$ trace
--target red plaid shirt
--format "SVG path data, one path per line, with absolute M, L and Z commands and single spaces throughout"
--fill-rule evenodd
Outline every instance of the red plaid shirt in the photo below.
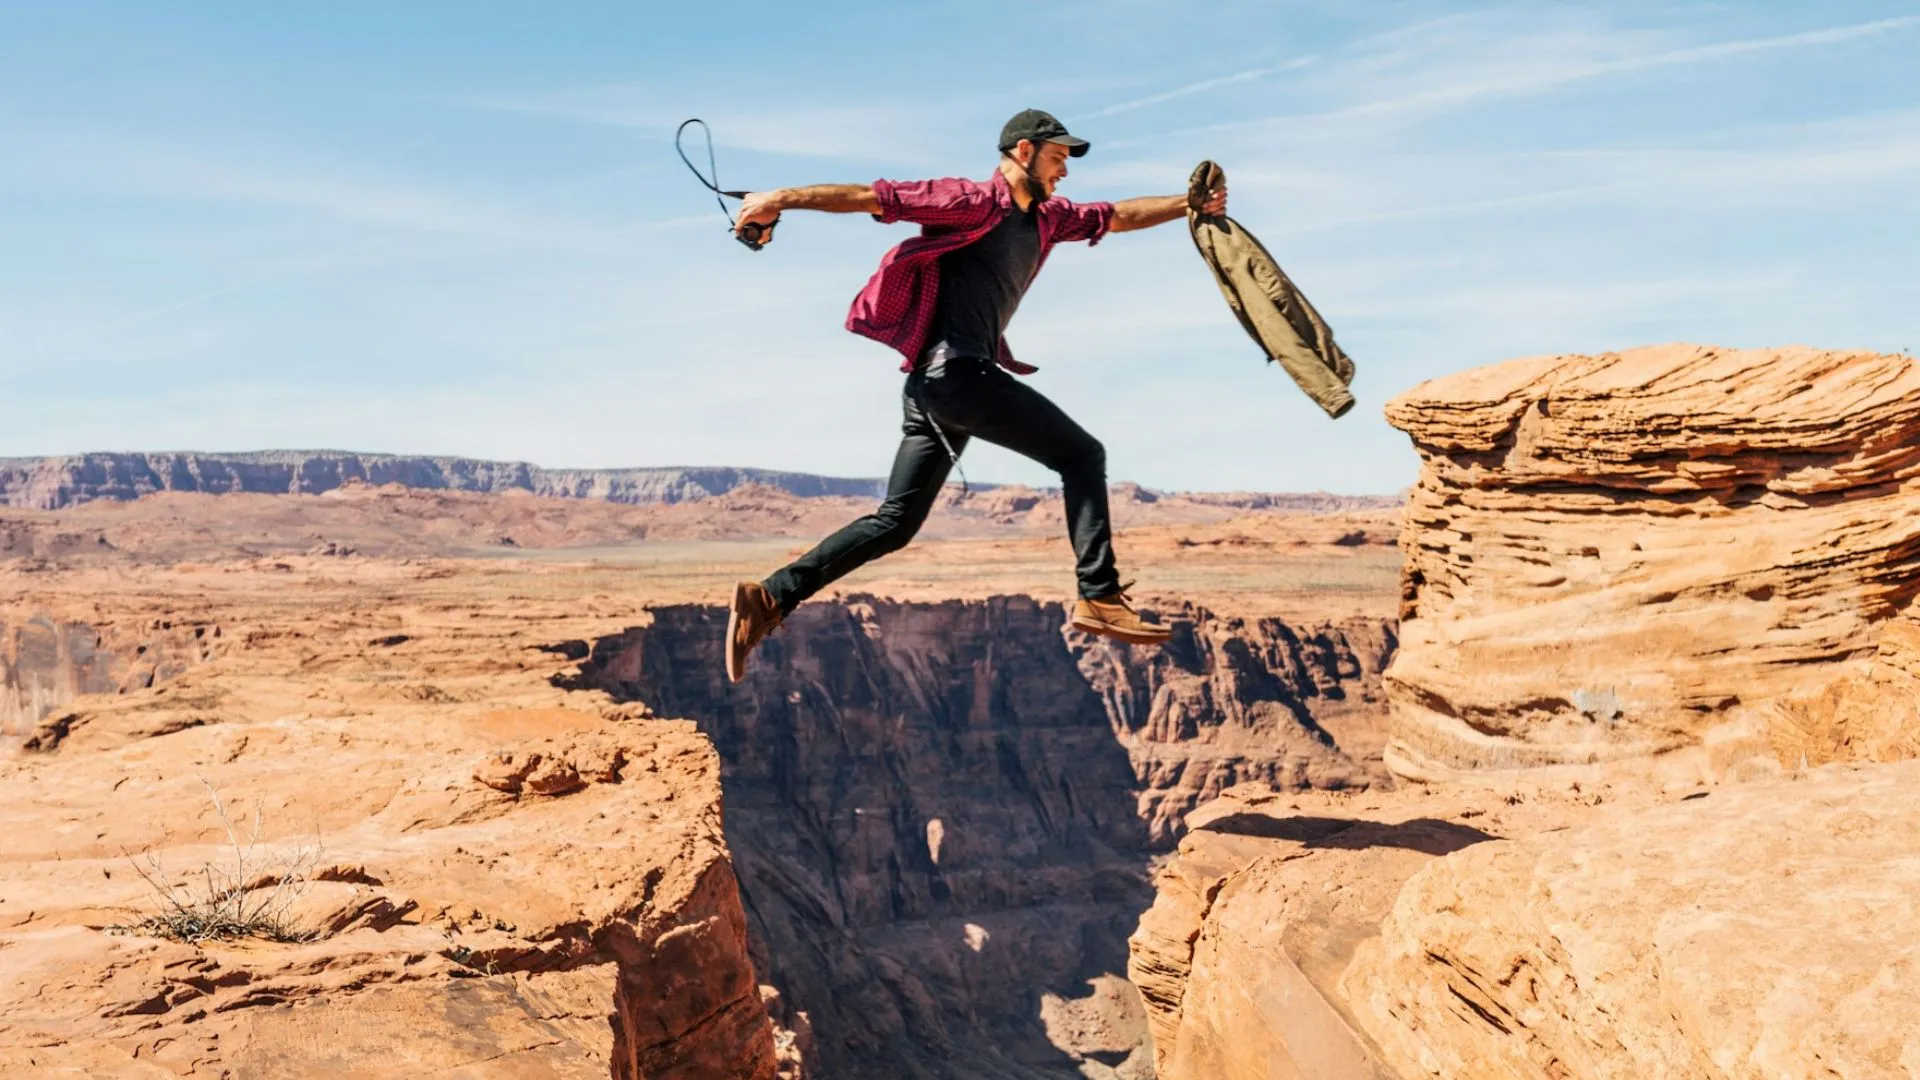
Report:
M 875 217 L 884 224 L 904 220 L 923 225 L 922 235 L 906 240 L 886 254 L 869 282 L 853 302 L 845 324 L 849 330 L 888 345 L 904 355 L 901 371 L 910 371 L 927 345 L 939 282 L 939 256 L 978 240 L 993 228 L 1014 205 L 1011 185 L 998 170 L 986 183 L 959 177 L 910 182 L 874 181 L 873 188 L 882 209 Z M 1039 203 L 1038 227 L 1040 244 L 1035 275 L 1054 244 L 1066 241 L 1098 242 L 1109 230 L 1114 209 L 1111 203 L 1076 204 L 1057 196 Z M 1003 338 L 998 345 L 997 363 L 1016 374 L 1029 374 L 1038 368 L 1016 361 Z

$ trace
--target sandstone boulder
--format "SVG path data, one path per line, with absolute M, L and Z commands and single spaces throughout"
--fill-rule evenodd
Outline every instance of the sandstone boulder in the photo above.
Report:
M 1423 465 L 1405 517 L 1401 646 L 1386 678 L 1393 719 L 1388 764 L 1405 775 L 1437 777 L 1461 770 L 1606 761 L 1690 745 L 1720 720 L 1854 673 L 1876 649 L 1881 625 L 1920 592 L 1920 366 L 1907 356 L 1809 349 L 1732 350 L 1672 344 L 1598 356 L 1554 356 L 1514 361 L 1425 382 L 1388 403 L 1387 418 L 1411 436 Z
M 1422 869 L 1402 890 L 1376 941 L 1362 947 L 1340 985 L 1365 1027 L 1404 1076 L 1640 1078 L 1779 1077 L 1908 1078 L 1920 1071 L 1920 801 L 1912 798 L 1920 763 L 1866 769 L 1830 768 L 1804 778 L 1720 787 L 1700 798 L 1598 814 L 1567 835 L 1548 834 L 1465 850 Z
M 1194 828 L 1161 878 L 1160 898 L 1134 937 L 1131 973 L 1147 1001 L 1162 1080 L 1496 1078 L 1713 1080 L 1821 1076 L 1907 1080 L 1920 1065 L 1920 844 L 1919 761 L 1890 765 L 1846 766 L 1690 790 L 1625 779 L 1596 788 L 1528 782 L 1505 794 L 1470 788 L 1358 797 L 1232 793 L 1194 815 Z

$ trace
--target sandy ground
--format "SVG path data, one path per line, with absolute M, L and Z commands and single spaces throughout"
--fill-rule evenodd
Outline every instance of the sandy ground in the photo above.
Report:
M 109 609 L 108 596 L 245 590 L 254 577 L 304 588 L 387 579 L 402 566 L 408 579 L 431 563 L 438 592 L 525 588 L 631 613 L 654 603 L 723 602 L 734 580 L 762 577 L 871 505 L 851 499 L 799 499 L 762 489 L 679 506 L 632 507 L 572 500 L 369 489 L 321 496 L 162 495 L 123 504 L 97 503 L 62 512 L 0 511 L 0 605 L 15 618 L 71 607 Z M 1398 586 L 1397 512 L 1388 509 L 1322 513 L 1224 508 L 1173 496 L 1142 504 L 1116 499 L 1116 550 L 1143 603 L 1188 601 L 1235 614 L 1328 616 L 1392 613 Z M 911 547 L 848 576 L 827 594 L 867 592 L 904 599 L 974 598 L 1011 592 L 1066 600 L 1073 592 L 1072 557 L 1055 495 L 1000 491 L 992 503 L 953 500 L 939 511 Z

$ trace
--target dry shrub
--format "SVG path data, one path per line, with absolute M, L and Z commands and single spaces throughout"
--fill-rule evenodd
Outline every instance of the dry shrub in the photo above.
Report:
M 112 926 L 111 930 L 166 938 L 187 943 L 255 937 L 278 942 L 310 941 L 317 933 L 294 924 L 288 913 L 307 886 L 322 852 L 320 843 L 260 850 L 261 816 L 257 806 L 244 840 L 232 822 L 217 790 L 203 780 L 226 836 L 229 858 L 204 864 L 179 883 L 170 881 L 159 853 L 149 850 L 128 859 L 160 901 L 160 911 L 134 923 Z

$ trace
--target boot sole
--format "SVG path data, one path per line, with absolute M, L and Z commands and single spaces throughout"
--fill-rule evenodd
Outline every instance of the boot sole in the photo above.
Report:
M 1074 628 L 1133 644 L 1153 645 L 1166 643 L 1170 636 L 1170 632 L 1164 630 L 1157 633 L 1143 633 L 1121 629 L 1110 624 L 1093 620 L 1086 620 L 1076 617 L 1070 623 Z
M 736 648 L 737 635 L 742 609 L 746 602 L 745 584 L 736 584 L 730 605 L 725 641 L 726 654 L 725 659 L 726 674 L 731 683 L 739 683 L 744 676 L 745 654 Z

